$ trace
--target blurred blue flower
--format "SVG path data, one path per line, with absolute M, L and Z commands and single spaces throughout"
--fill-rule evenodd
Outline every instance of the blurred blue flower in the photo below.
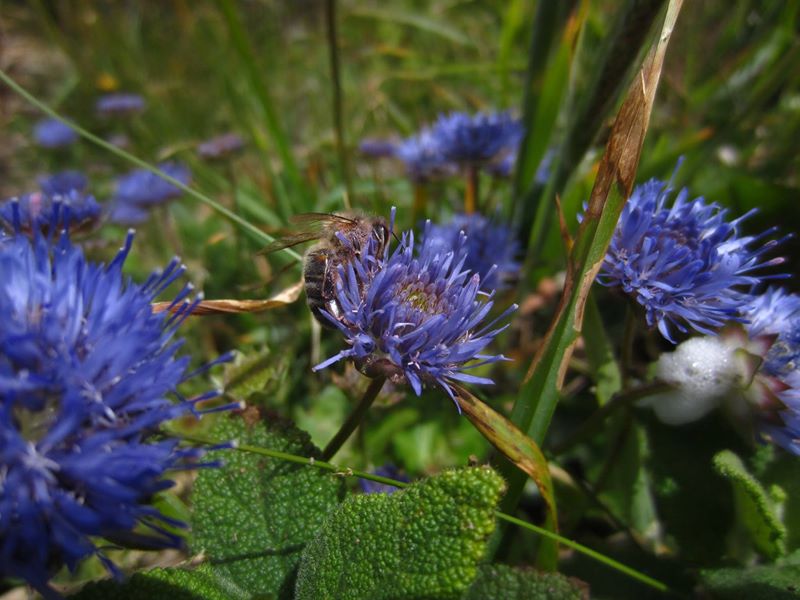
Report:
M 112 93 L 100 97 L 96 102 L 95 109 L 98 114 L 107 116 L 114 115 L 123 115 L 137 113 L 142 111 L 146 108 L 146 103 L 143 97 L 137 94 L 129 93 Z
M 430 244 L 441 243 L 443 250 L 461 247 L 465 254 L 464 269 L 480 275 L 482 289 L 504 289 L 516 280 L 521 266 L 516 259 L 521 249 L 517 239 L 510 227 L 499 221 L 493 221 L 478 213 L 455 215 L 449 223 L 442 225 L 431 225 L 427 228 L 425 241 Z M 461 233 L 466 234 L 466 244 L 461 245 Z M 436 239 L 428 240 L 428 236 Z
M 516 165 L 517 159 L 517 151 L 512 151 L 507 153 L 498 161 L 490 162 L 484 166 L 485 171 L 494 177 L 499 178 L 507 178 L 511 176 Z
M 417 134 L 403 140 L 395 147 L 394 156 L 404 163 L 408 176 L 417 183 L 440 177 L 446 176 L 454 173 L 454 165 L 442 154 L 437 137 L 427 127 Z
M 129 224 L 136 224 L 142 220 L 131 220 L 136 216 L 146 218 L 146 210 L 154 205 L 163 203 L 180 196 L 182 192 L 179 188 L 155 174 L 145 169 L 136 169 L 118 179 L 110 215 L 112 221 Z M 171 162 L 158 165 L 159 169 L 180 182 L 188 184 L 190 180 L 190 172 L 187 166 L 180 163 Z
M 57 173 L 39 178 L 38 181 L 41 191 L 45 194 L 53 196 L 67 194 L 72 191 L 83 192 L 88 188 L 88 180 L 84 174 L 75 170 L 66 170 Z
M 40 235 L 0 237 L 0 313 L 4 315 L 0 329 L 0 496 L 0 577 L 22 578 L 48 597 L 57 596 L 46 582 L 63 564 L 73 570 L 80 560 L 95 554 L 114 572 L 94 538 L 103 537 L 155 548 L 180 546 L 181 538 L 165 528 L 185 525 L 161 514 L 151 503 L 155 494 L 173 485 L 164 475 L 171 470 L 191 467 L 202 450 L 178 446 L 178 440 L 159 433 L 163 422 L 188 414 L 198 415 L 215 409 L 200 409 L 197 403 L 218 396 L 216 390 L 188 400 L 177 393 L 177 386 L 197 373 L 188 372 L 189 358 L 178 354 L 183 341 L 175 337 L 177 327 L 193 307 L 187 285 L 172 303 L 176 314 L 154 314 L 150 303 L 184 272 L 176 259 L 140 286 L 123 277 L 122 267 L 133 243 L 130 233 L 123 248 L 107 266 L 86 261 L 80 248 L 71 244 L 65 235 L 53 242 Z
M 441 115 L 431 128 L 439 150 L 446 160 L 462 165 L 467 164 L 481 164 L 500 160 L 507 154 L 515 152 L 524 132 L 522 124 L 508 113 L 478 113 L 474 115 L 458 112 L 445 115 Z
M 40 121 L 35 125 L 34 132 L 34 139 L 38 145 L 47 148 L 57 148 L 70 145 L 77 140 L 77 133 L 69 126 L 57 119 L 49 118 Z
M 399 488 L 396 486 L 389 484 L 361 478 L 359 481 L 359 485 L 362 491 L 367 494 L 378 493 L 390 494 L 396 492 Z M 400 470 L 390 463 L 374 469 L 373 474 L 403 482 L 408 482 L 409 478 L 401 474 Z
M 94 224 L 99 220 L 102 212 L 101 207 L 92 196 L 76 190 L 52 195 L 41 192 L 35 192 L 5 201 L 0 205 L 0 218 L 10 230 L 32 232 L 36 231 L 53 232 L 63 228 L 76 229 Z
M 753 211 L 730 222 L 726 221 L 727 211 L 715 203 L 706 204 L 702 197 L 689 201 L 686 188 L 679 193 L 672 206 L 668 206 L 671 190 L 667 183 L 654 179 L 636 187 L 622 212 L 598 278 L 602 285 L 620 288 L 644 308 L 648 326 L 656 325 L 663 336 L 674 343 L 675 330 L 684 333 L 690 329 L 709 334 L 729 321 L 743 321 L 742 312 L 751 298 L 747 290 L 766 279 L 780 277 L 757 275 L 761 269 L 782 263 L 782 258 L 764 259 L 763 255 L 780 243 L 774 239 L 758 246 L 761 240 L 775 231 L 770 229 L 757 236 L 740 236 L 740 225 Z
M 364 155 L 373 158 L 391 157 L 395 155 L 398 144 L 396 141 L 377 139 L 364 139 L 359 144 L 359 152 Z
M 464 258 L 462 246 L 467 241 L 463 235 L 456 248 L 443 248 L 441 243 L 426 230 L 425 241 L 419 247 L 415 247 L 413 232 L 404 233 L 399 246 L 389 257 L 387 248 L 382 256 L 375 255 L 375 241 L 353 261 L 339 267 L 339 277 L 336 283 L 335 309 L 321 312 L 344 335 L 348 348 L 313 368 L 319 370 L 343 359 L 352 359 L 359 370 L 369 377 L 384 376 L 396 383 L 407 382 L 418 396 L 425 385 L 438 385 L 453 398 L 452 381 L 480 384 L 493 383 L 490 379 L 469 374 L 468 369 L 505 359 L 502 355 L 485 355 L 480 353 L 506 326 L 494 328 L 495 324 L 516 309 L 514 305 L 489 323 L 484 323 L 493 305 L 493 293 L 479 292 L 480 278 L 463 269 Z
M 239 151 L 244 148 L 245 143 L 242 137 L 236 133 L 230 132 L 213 137 L 197 146 L 197 151 L 200 156 L 207 159 L 218 159 L 229 155 Z

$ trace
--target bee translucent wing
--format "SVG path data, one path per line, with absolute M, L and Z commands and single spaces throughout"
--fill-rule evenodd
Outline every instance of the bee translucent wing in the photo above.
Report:
M 353 219 L 334 213 L 323 213 L 311 212 L 309 213 L 302 213 L 289 217 L 290 222 L 298 224 L 311 225 L 316 225 L 321 226 L 325 223 L 339 221 L 350 224 L 356 223 Z
M 259 251 L 258 254 L 268 254 L 306 242 L 320 238 L 320 231 L 311 231 L 309 230 L 285 236 L 272 242 Z

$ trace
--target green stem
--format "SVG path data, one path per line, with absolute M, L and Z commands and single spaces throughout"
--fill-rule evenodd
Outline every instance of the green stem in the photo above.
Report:
M 570 540 L 548 530 L 537 526 L 512 516 L 499 512 L 495 512 L 498 519 L 503 520 L 507 522 L 524 528 L 534 532 L 544 537 L 557 541 L 564 546 L 571 548 L 609 567 L 625 574 L 634 579 L 662 592 L 668 592 L 669 588 L 667 585 L 611 558 L 589 548 L 577 542 Z
M 335 140 L 340 169 L 346 192 L 344 200 L 345 208 L 349 210 L 353 192 L 344 140 L 343 113 L 343 108 L 339 59 L 339 53 L 337 41 L 336 10 L 336 0 L 326 0 L 325 7 L 326 30 L 330 61 L 330 68 L 332 84 L 332 104 L 335 134 Z
M 322 453 L 322 459 L 327 461 L 334 456 L 349 438 L 361 422 L 378 395 L 386 380 L 385 376 L 372 379 L 369 386 L 359 402 L 348 417 L 334 437 L 325 448 Z
M 623 391 L 629 387 L 632 364 L 633 350 L 636 335 L 637 323 L 635 312 L 630 304 L 627 306 L 620 357 L 621 361 L 622 384 Z
M 91 133 L 74 122 L 63 117 L 47 105 L 36 98 L 10 77 L 4 70 L 0 69 L 0 80 L 10 87 L 13 91 L 47 115 L 69 126 L 82 137 L 109 152 L 160 177 L 189 195 L 199 200 L 227 218 L 238 226 L 252 234 L 262 242 L 267 243 L 274 241 L 273 237 L 262 231 L 244 219 L 209 197 L 189 187 L 182 182 L 165 173 L 141 159 Z M 302 257 L 292 249 L 286 248 L 282 250 L 298 261 L 302 261 Z
M 467 214 L 472 214 L 477 210 L 479 187 L 479 168 L 475 165 L 468 165 L 466 168 L 466 182 L 465 197 L 464 212 Z
M 427 199 L 428 197 L 426 184 L 422 182 L 414 182 L 413 187 L 414 193 L 414 197 L 412 209 L 412 223 L 417 223 L 424 219 L 427 209 Z

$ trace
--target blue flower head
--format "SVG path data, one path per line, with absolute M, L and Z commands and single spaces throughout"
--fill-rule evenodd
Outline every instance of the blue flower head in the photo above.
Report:
M 110 218 L 114 221 L 122 223 L 135 224 L 146 219 L 146 209 L 156 205 L 164 203 L 181 195 L 182 191 L 176 186 L 157 175 L 145 169 L 136 169 L 117 179 L 117 186 Z M 158 164 L 159 169 L 180 182 L 188 184 L 190 180 L 190 171 L 184 164 L 173 162 Z
M 57 119 L 51 118 L 39 121 L 34 128 L 34 138 L 37 144 L 46 148 L 58 148 L 70 145 L 77 140 L 77 133 L 69 126 Z
M 95 105 L 95 109 L 98 114 L 107 116 L 116 115 L 124 115 L 137 113 L 142 111 L 146 108 L 146 103 L 143 97 L 137 94 L 129 93 L 113 93 L 104 95 L 98 99 Z
M 788 293 L 782 289 L 773 287 L 752 299 L 744 313 L 749 322 L 747 328 L 750 338 L 767 342 L 761 354 L 763 360 L 753 386 L 757 411 L 763 433 L 773 442 L 800 456 L 800 356 L 800 296 Z
M 410 178 L 417 182 L 423 182 L 428 180 L 445 176 L 453 173 L 453 165 L 442 153 L 437 136 L 428 128 L 424 128 L 417 134 L 405 139 L 396 145 L 393 155 L 403 163 Z
M 654 179 L 636 187 L 622 212 L 598 278 L 602 285 L 620 288 L 644 308 L 648 325 L 657 327 L 663 336 L 674 343 L 675 330 L 684 333 L 691 329 L 708 334 L 730 321 L 743 321 L 742 311 L 751 297 L 746 291 L 769 277 L 757 274 L 762 268 L 783 263 L 783 258 L 764 260 L 764 254 L 780 242 L 774 239 L 758 246 L 760 241 L 775 230 L 769 230 L 757 236 L 741 236 L 739 229 L 741 224 L 752 212 L 730 222 L 726 221 L 727 211 L 715 203 L 706 203 L 701 197 L 690 201 L 688 191 L 682 190 L 670 207 L 671 190 L 667 183 Z
M 519 243 L 511 228 L 499 221 L 493 221 L 478 213 L 455 215 L 449 223 L 442 225 L 429 225 L 426 231 L 426 242 L 428 236 L 438 238 L 444 248 L 461 247 L 465 254 L 464 269 L 479 275 L 482 289 L 504 289 L 515 280 L 519 272 L 520 264 L 516 259 L 520 251 Z M 462 231 L 466 236 L 466 243 L 461 245 Z M 428 243 L 433 244 L 436 240 L 431 239 Z
M 197 151 L 200 156 L 207 159 L 219 159 L 233 154 L 243 149 L 245 144 L 243 139 L 238 133 L 230 132 L 213 137 L 198 145 Z
M 0 218 L 10 230 L 32 232 L 36 231 L 53 232 L 64 228 L 74 230 L 84 227 L 89 227 L 97 222 L 101 215 L 101 207 L 92 196 L 73 189 L 67 193 L 51 195 L 41 192 L 35 192 L 5 201 L 0 205 Z
M 168 471 L 189 467 L 202 451 L 178 446 L 178 439 L 154 435 L 163 423 L 182 415 L 203 413 L 197 403 L 219 395 L 216 391 L 187 400 L 177 392 L 177 386 L 195 374 L 188 371 L 188 358 L 178 353 L 183 341 L 176 339 L 176 328 L 194 306 L 186 299 L 191 289 L 186 286 L 173 303 L 176 314 L 154 314 L 150 303 L 183 272 L 176 259 L 141 285 L 124 279 L 121 270 L 133 240 L 130 233 L 124 246 L 108 266 L 87 261 L 80 248 L 71 244 L 66 236 L 53 243 L 42 235 L 0 237 L 0 313 L 4 315 L 0 327 L 0 490 L 0 577 L 22 578 L 48 597 L 56 596 L 46 582 L 63 564 L 73 570 L 80 560 L 95 554 L 114 572 L 94 538 L 125 539 L 153 547 L 178 547 L 181 539 L 165 527 L 184 526 L 159 512 L 151 503 L 153 496 L 173 484 L 164 477 Z
M 432 127 L 432 131 L 440 151 L 447 160 L 461 165 L 468 164 L 483 164 L 500 160 L 506 155 L 515 151 L 524 133 L 521 123 L 508 113 L 478 113 L 474 115 L 458 112 L 445 115 L 441 115 Z
M 438 385 L 454 398 L 451 382 L 457 381 L 480 384 L 493 383 L 490 379 L 469 374 L 471 368 L 505 359 L 502 355 L 484 355 L 482 350 L 505 328 L 494 325 L 517 307 L 513 306 L 495 319 L 485 322 L 493 305 L 493 293 L 480 292 L 480 277 L 465 270 L 463 248 L 443 248 L 438 239 L 427 232 L 421 245 L 415 246 L 413 232 L 404 233 L 397 249 L 389 257 L 387 248 L 381 257 L 374 252 L 375 242 L 355 260 L 339 267 L 334 310 L 321 311 L 345 337 L 347 348 L 313 368 L 319 370 L 343 359 L 352 359 L 359 370 L 368 376 L 384 376 L 397 383 L 407 382 L 419 396 L 424 385 Z M 467 243 L 462 234 L 461 244 Z

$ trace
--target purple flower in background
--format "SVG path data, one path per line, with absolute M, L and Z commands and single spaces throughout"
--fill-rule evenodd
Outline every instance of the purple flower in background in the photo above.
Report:
M 111 220 L 119 223 L 134 224 L 143 221 L 146 217 L 146 210 L 152 206 L 164 203 L 181 195 L 182 190 L 154 173 L 144 169 L 137 169 L 119 178 L 111 209 Z M 185 184 L 190 182 L 190 172 L 187 166 L 180 163 L 171 162 L 158 165 L 159 169 L 168 175 Z
M 57 173 L 39 178 L 38 181 L 41 191 L 45 194 L 50 196 L 67 194 L 73 191 L 84 192 L 88 186 L 88 180 L 84 174 L 75 170 L 66 170 Z
M 395 147 L 394 156 L 404 164 L 408 176 L 413 180 L 419 182 L 452 174 L 454 170 L 454 165 L 448 161 L 441 151 L 438 140 L 431 130 L 426 128 L 417 134 L 402 141 Z
M 517 159 L 517 151 L 511 151 L 498 161 L 491 162 L 484 166 L 485 171 L 494 177 L 503 179 L 511 176 L 516 165 Z
M 174 301 L 177 314 L 154 314 L 150 303 L 184 272 L 176 260 L 139 286 L 123 276 L 122 267 L 133 243 L 130 233 L 123 248 L 108 265 L 92 263 L 64 236 L 52 243 L 41 235 L 0 237 L 0 311 L 4 316 L 0 330 L 0 512 L 0 577 L 22 578 L 48 597 L 57 596 L 46 582 L 63 564 L 73 570 L 80 560 L 95 554 L 114 572 L 94 538 L 101 537 L 155 548 L 180 546 L 181 539 L 166 528 L 185 525 L 160 513 L 151 503 L 155 494 L 173 485 L 164 475 L 171 470 L 193 467 L 202 450 L 179 447 L 178 440 L 160 433 L 161 424 L 176 417 L 206 412 L 197 403 L 218 396 L 216 390 L 188 400 L 177 392 L 177 386 L 195 374 L 188 371 L 189 358 L 178 353 L 183 341 L 175 337 L 176 329 L 194 305 L 186 299 L 192 289 L 186 285 Z
M 524 133 L 521 123 L 508 113 L 478 113 L 474 115 L 458 112 L 445 115 L 441 115 L 432 127 L 432 133 L 436 140 L 439 150 L 446 160 L 462 165 L 482 164 L 502 159 L 505 155 L 515 151 Z
M 69 126 L 57 119 L 50 118 L 39 121 L 34 128 L 34 138 L 37 144 L 46 148 L 58 148 L 67 146 L 73 144 L 77 139 L 77 133 Z
M 740 236 L 740 225 L 753 211 L 730 222 L 726 221 L 727 211 L 715 203 L 706 203 L 701 197 L 690 201 L 687 189 L 682 190 L 670 207 L 671 190 L 667 183 L 655 179 L 637 187 L 623 209 L 598 279 L 602 285 L 620 288 L 644 308 L 648 325 L 657 327 L 663 336 L 674 343 L 674 331 L 685 333 L 690 329 L 709 334 L 729 321 L 743 321 L 742 311 L 751 299 L 748 289 L 766 279 L 780 277 L 759 275 L 758 270 L 784 262 L 782 258 L 764 259 L 764 254 L 776 246 L 780 241 L 772 240 L 760 245 L 760 241 L 775 231 L 771 229 L 756 236 Z
M 494 319 L 485 323 L 493 304 L 493 293 L 480 293 L 480 278 L 463 269 L 465 258 L 461 247 L 466 241 L 463 235 L 458 247 L 446 248 L 426 231 L 425 240 L 419 247 L 415 247 L 413 232 L 404 233 L 398 248 L 389 257 L 387 248 L 382 256 L 375 255 L 375 242 L 355 260 L 339 267 L 339 277 L 336 285 L 335 310 L 321 311 L 345 337 L 347 348 L 313 368 L 319 370 L 343 359 L 352 359 L 359 370 L 370 377 L 384 376 L 396 383 L 407 382 L 418 396 L 425 385 L 438 385 L 454 398 L 451 382 L 456 381 L 480 384 L 493 383 L 490 379 L 469 374 L 470 369 L 505 359 L 502 355 L 484 355 L 483 350 L 505 327 L 493 327 L 517 307 L 513 306 Z
M 142 111 L 146 108 L 146 103 L 143 97 L 139 95 L 131 93 L 113 93 L 102 96 L 98 99 L 95 105 L 95 109 L 98 114 L 106 116 L 117 115 L 125 115 L 137 113 Z
M 393 157 L 396 153 L 398 143 L 390 140 L 374 139 L 363 139 L 359 145 L 359 152 L 364 155 L 373 158 Z
M 519 242 L 510 227 L 499 221 L 493 221 L 476 212 L 469 215 L 461 214 L 455 215 L 449 223 L 442 225 L 430 225 L 426 230 L 426 242 L 428 237 L 435 238 L 441 243 L 443 249 L 461 247 L 465 254 L 464 269 L 479 275 L 481 280 L 481 287 L 485 289 L 504 289 L 515 281 L 520 269 L 520 264 L 516 259 L 520 252 Z M 461 233 L 466 234 L 466 243 L 461 245 Z M 437 240 L 431 239 L 429 243 L 434 244 Z
M 361 478 L 359 481 L 359 485 L 362 491 L 367 494 L 376 493 L 384 493 L 389 494 L 393 493 L 399 489 L 398 487 L 387 483 L 378 482 Z M 408 477 L 401 474 L 400 470 L 390 463 L 386 465 L 376 468 L 372 474 L 398 481 L 405 482 L 409 481 Z
M 230 132 L 214 137 L 198 145 L 197 151 L 200 156 L 207 159 L 218 159 L 229 155 L 239 151 L 244 148 L 244 141 L 240 135 Z

